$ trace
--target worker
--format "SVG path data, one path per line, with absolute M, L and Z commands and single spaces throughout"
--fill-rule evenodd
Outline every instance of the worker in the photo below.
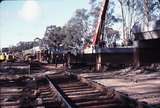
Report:
M 57 53 L 55 57 L 55 62 L 57 68 L 58 60 L 59 57 Z
M 116 42 L 113 42 L 113 48 L 116 48 L 117 46 Z

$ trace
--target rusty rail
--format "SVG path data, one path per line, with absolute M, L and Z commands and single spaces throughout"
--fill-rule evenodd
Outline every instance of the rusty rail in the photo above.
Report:
M 49 83 L 49 85 L 53 92 L 55 92 L 57 97 L 59 101 L 61 101 L 66 108 L 76 108 L 72 105 L 71 101 L 70 103 L 69 101 L 66 97 L 66 96 L 63 95 L 62 90 L 61 92 L 59 88 L 58 87 L 58 85 L 57 87 L 55 83 L 54 85 L 54 81 L 53 83 L 47 75 L 46 74 L 46 78 Z

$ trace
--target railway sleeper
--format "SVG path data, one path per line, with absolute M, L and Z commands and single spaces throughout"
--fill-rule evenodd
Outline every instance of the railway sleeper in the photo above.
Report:
M 61 102 L 62 106 L 64 106 L 68 108 L 149 108 L 146 104 L 138 102 L 135 100 L 131 99 L 126 95 L 122 94 L 118 92 L 113 89 L 107 88 L 99 84 L 92 81 L 87 80 L 87 79 L 76 76 L 72 75 L 64 75 L 56 77 L 51 77 L 47 76 L 49 83 L 50 81 L 50 86 L 51 86 L 53 90 L 51 91 L 56 92 L 58 101 Z
M 82 91 L 69 93 L 64 93 L 67 95 L 78 96 L 76 95 L 80 96 L 78 95 L 82 96 L 80 95 L 86 95 L 99 93 L 99 91 L 97 90 L 93 90 L 91 91 Z
M 121 104 L 117 105 L 113 104 L 104 104 L 102 105 L 97 105 L 91 106 L 93 105 L 89 106 L 79 106 L 79 108 L 129 108 Z
M 73 99 L 72 100 L 73 102 L 78 103 L 83 102 L 81 103 L 85 102 L 97 100 L 98 101 L 105 100 L 109 100 L 114 99 L 112 97 L 104 96 L 97 96 L 96 99 L 92 97 L 79 98 Z
M 98 105 L 107 104 L 105 105 L 110 104 L 121 104 L 121 102 L 120 101 L 115 99 L 112 99 L 108 100 L 110 99 L 104 100 L 97 100 L 95 99 L 91 101 L 88 101 L 76 103 L 77 106 L 84 106 L 89 105 L 87 106 L 94 105 Z
M 92 88 L 87 85 L 82 85 L 84 86 L 79 86 L 71 87 L 61 88 L 60 86 L 61 89 L 66 90 L 72 90 L 79 89 L 83 89 L 84 87 L 84 89 L 88 88 Z
M 64 93 L 69 93 L 72 92 L 70 93 L 75 92 L 79 92 L 83 91 L 81 92 L 86 91 L 91 91 L 93 89 L 89 87 L 87 88 L 83 88 L 71 90 L 65 90 Z

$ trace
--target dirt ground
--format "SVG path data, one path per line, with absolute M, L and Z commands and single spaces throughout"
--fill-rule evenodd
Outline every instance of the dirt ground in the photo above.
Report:
M 145 67 L 135 68 L 129 67 L 122 69 L 112 71 L 110 70 L 105 70 L 107 71 L 97 73 L 93 72 L 89 72 L 83 70 L 79 70 L 77 71 L 80 76 L 90 79 L 107 87 L 115 89 L 115 90 L 124 93 L 122 94 L 126 94 L 130 97 L 142 102 L 147 102 L 149 105 L 154 106 L 157 108 L 160 108 L 160 71 L 159 67 L 155 69 L 155 67 L 151 66 L 149 67 Z M 75 69 L 74 71 L 76 71 Z
M 89 68 L 84 68 L 72 70 L 69 71 L 71 71 L 78 74 L 83 77 L 90 79 L 107 87 L 115 89 L 115 90 L 124 93 L 122 94 L 126 94 L 130 97 L 138 100 L 139 101 L 147 102 L 148 104 L 157 107 L 155 108 L 160 108 L 160 68 L 159 66 L 155 68 L 155 66 L 151 66 L 147 67 L 142 67 L 138 68 L 128 67 L 122 69 L 110 70 L 106 70 L 102 72 L 94 72 L 88 69 Z M 31 70 L 31 74 L 34 76 L 35 75 L 54 74 L 65 71 L 65 67 L 64 69 L 63 65 L 59 65 L 56 67 L 52 64 L 48 65 L 43 65 L 41 69 L 35 70 L 32 72 Z M 2 81 L 2 77 L 6 76 L 6 78 L 4 79 L 10 80 L 10 75 L 1 74 L 0 76 L 2 76 L 0 78 Z M 13 76 L 15 77 L 14 79 L 12 75 L 12 80 L 15 79 L 20 79 L 22 80 L 23 78 L 17 75 Z

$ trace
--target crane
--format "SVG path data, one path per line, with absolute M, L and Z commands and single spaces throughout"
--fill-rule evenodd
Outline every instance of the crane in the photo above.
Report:
M 92 39 L 93 39 L 93 41 L 91 45 L 90 44 L 88 48 L 87 46 L 84 50 L 84 53 L 93 53 L 93 47 L 94 49 L 96 45 L 99 45 L 100 47 L 101 41 L 102 43 L 104 32 L 103 34 L 104 29 L 104 25 L 105 21 L 106 17 L 105 19 L 106 13 L 108 8 L 109 0 L 103 0 L 103 2 L 100 13 L 98 21 L 96 28 L 95 34 L 94 35 Z

